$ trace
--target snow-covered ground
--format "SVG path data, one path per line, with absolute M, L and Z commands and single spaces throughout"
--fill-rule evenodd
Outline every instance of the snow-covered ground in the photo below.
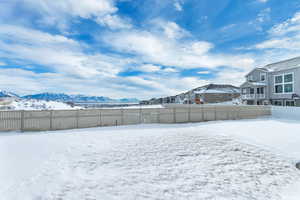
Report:
M 103 109 L 121 109 L 119 108 L 128 109 L 133 109 L 148 108 L 163 108 L 165 107 L 161 104 L 156 104 L 158 105 L 142 105 L 126 106 L 110 107 L 103 107 Z
M 39 100 L 29 99 L 14 99 L 8 104 L 0 106 L 0 110 L 57 110 L 74 109 L 78 109 L 81 107 L 71 107 L 71 106 L 67 104 L 62 102 L 50 101 Z
M 61 131 L 37 133 L 4 133 L 0 135 L 0 197 L 5 200 L 50 199 L 106 199 L 219 199 L 237 200 L 250 199 L 300 199 L 300 170 L 295 169 L 295 162 L 300 159 L 300 124 L 292 121 L 282 121 L 278 119 L 259 119 L 255 120 L 225 121 L 190 124 L 158 125 L 141 125 Z

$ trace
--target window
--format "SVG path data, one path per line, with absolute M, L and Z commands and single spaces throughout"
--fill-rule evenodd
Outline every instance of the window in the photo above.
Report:
M 278 84 L 283 82 L 282 77 L 282 75 L 278 76 L 275 76 L 275 84 Z
M 273 103 L 273 105 L 278 106 L 283 106 L 283 101 L 279 100 L 275 100 Z
M 264 94 L 264 88 L 263 87 L 261 88 L 257 88 L 257 94 Z
M 283 92 L 283 88 L 282 85 L 276 85 L 275 88 L 275 93 L 282 93 Z
M 253 81 L 253 77 L 254 76 L 250 75 L 246 78 L 248 78 L 248 81 Z
M 288 74 L 284 75 L 284 82 L 286 83 L 293 82 L 293 74 Z
M 250 94 L 254 94 L 254 88 L 250 88 Z
M 260 76 L 260 81 L 265 81 L 266 79 L 266 73 L 261 73 Z
M 285 93 L 289 93 L 293 92 L 293 84 L 285 84 L 284 87 L 284 91 Z
M 242 89 L 242 94 L 246 94 L 247 93 L 247 89 L 245 88 Z
M 285 105 L 288 106 L 295 106 L 295 102 L 291 100 L 286 100 Z
M 287 93 L 292 93 L 293 91 L 293 73 L 288 73 L 290 74 L 279 75 L 275 75 L 274 79 L 274 83 L 275 87 L 274 91 L 276 94 Z

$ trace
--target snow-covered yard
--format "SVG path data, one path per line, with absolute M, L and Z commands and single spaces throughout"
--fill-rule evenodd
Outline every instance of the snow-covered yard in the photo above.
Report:
M 0 138 L 0 197 L 5 200 L 50 199 L 140 199 L 242 199 L 300 199 L 300 170 L 295 169 L 295 162 L 300 160 L 300 123 L 291 121 L 284 121 L 277 119 L 258 119 L 256 120 L 226 121 L 191 124 L 159 125 L 142 125 L 49 132 L 37 133 L 1 133 Z

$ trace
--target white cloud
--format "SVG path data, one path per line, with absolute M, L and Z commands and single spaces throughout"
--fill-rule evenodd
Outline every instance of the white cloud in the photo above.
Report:
M 258 20 L 256 21 L 262 23 L 268 20 L 270 20 L 270 16 L 271 8 L 268 8 L 264 9 L 261 11 L 260 12 L 258 15 L 256 20 Z
M 53 35 L 35 30 L 31 29 L 7 25 L 0 25 L 0 56 L 12 59 L 22 60 L 24 64 L 32 63 L 41 65 L 55 71 L 71 75 L 79 76 L 84 78 L 88 78 L 98 76 L 105 76 L 112 77 L 119 72 L 123 63 L 120 63 L 119 59 L 113 57 L 100 54 L 84 54 L 84 47 L 78 42 L 60 35 Z
M 54 35 L 31 29 L 21 27 L 6 25 L 0 26 L 0 57 L 4 57 L 12 60 L 17 60 L 20 65 L 26 66 L 33 63 L 44 67 L 53 72 L 41 73 L 33 72 L 32 69 L 0 69 L 0 81 L 1 89 L 7 89 L 22 94 L 47 91 L 54 92 L 81 93 L 91 95 L 98 95 L 109 96 L 115 98 L 127 97 L 150 98 L 156 96 L 162 96 L 174 94 L 184 91 L 197 84 L 207 82 L 192 78 L 182 78 L 172 74 L 178 71 L 173 67 L 165 68 L 152 64 L 142 66 L 143 69 L 152 72 L 162 72 L 154 75 L 135 77 L 123 77 L 117 76 L 117 73 L 124 69 L 129 64 L 135 61 L 122 57 L 115 57 L 98 54 L 89 55 L 84 53 L 84 47 L 79 43 L 73 40 L 60 35 Z M 26 88 L 23 87 L 26 82 Z M 167 82 L 171 84 L 164 84 Z
M 170 73 L 175 73 L 179 71 L 174 68 L 169 67 L 164 69 L 163 68 L 163 72 Z
M 256 0 L 259 2 L 264 3 L 268 2 L 268 0 Z
M 300 12 L 296 12 L 294 16 L 289 19 L 274 26 L 268 31 L 267 39 L 248 48 L 248 50 L 254 50 L 259 52 L 255 52 L 255 60 L 256 58 L 255 66 L 263 66 L 275 62 L 299 56 L 300 54 Z
M 256 45 L 255 47 L 259 49 L 281 49 L 297 51 L 300 47 L 300 12 L 298 12 L 291 18 L 282 23 L 278 24 L 273 27 L 268 31 L 269 35 L 269 39 L 266 40 Z
M 11 5 L 17 2 L 19 6 L 24 8 L 27 10 L 38 15 L 37 20 L 36 20 L 39 24 L 49 26 L 56 26 L 62 30 L 62 31 L 66 31 L 72 21 L 76 21 L 78 17 L 86 19 L 94 20 L 103 26 L 106 26 L 113 29 L 120 28 L 128 28 L 130 25 L 128 21 L 123 19 L 117 15 L 118 9 L 115 5 L 115 0 L 45 0 L 41 1 L 33 0 L 25 0 L 21 3 L 17 0 L 11 0 Z
M 266 8 L 262 10 L 257 14 L 257 15 L 255 19 L 249 22 L 248 25 L 249 26 L 252 28 L 253 28 L 257 31 L 263 31 L 263 27 L 267 21 L 270 21 L 271 19 L 270 12 L 271 14 L 271 8 Z
M 244 71 L 229 69 L 225 70 L 223 70 L 216 73 L 216 77 L 210 81 L 213 81 L 214 83 L 221 84 L 232 84 L 236 86 L 240 86 L 244 81 L 245 83 L 245 78 L 244 76 L 250 71 Z
M 148 31 L 132 30 L 114 33 L 109 33 L 104 36 L 103 41 L 108 45 L 121 52 L 126 52 L 135 55 L 137 59 L 147 63 L 153 63 L 159 65 L 182 68 L 197 68 L 202 67 L 215 68 L 221 66 L 229 66 L 241 68 L 248 68 L 255 62 L 247 56 L 224 54 L 214 54 L 209 52 L 214 46 L 209 42 L 193 40 L 184 40 L 169 38 L 158 33 L 152 33 Z
M 197 74 L 210 74 L 212 72 L 208 71 L 201 71 L 197 72 Z
M 202 85 L 210 83 L 210 82 L 206 80 L 202 80 L 195 77 L 180 77 L 176 75 L 164 74 L 166 75 L 157 75 L 139 76 L 129 77 L 125 79 L 137 85 L 139 85 L 143 88 L 151 88 L 151 90 L 146 90 L 144 89 L 139 91 L 140 95 L 145 97 L 143 98 L 145 99 L 153 97 L 159 97 L 171 95 L 175 95 L 189 90 L 193 88 L 198 87 Z
M 5 63 L 0 61 L 0 66 L 5 66 L 7 64 Z
M 114 2 L 111 0 L 89 0 L 85 1 L 79 0 L 62 0 L 58 1 L 48 0 L 39 1 L 33 0 L 25 0 L 25 5 L 30 8 L 35 9 L 39 9 L 35 11 L 38 12 L 45 17 L 52 17 L 57 19 L 55 20 L 59 20 L 59 18 L 67 14 L 75 17 L 90 18 L 97 16 L 103 16 L 103 15 L 115 13 L 118 9 L 114 6 Z
M 148 99 L 154 97 L 159 97 L 178 94 L 203 85 L 211 83 L 222 83 L 239 84 L 244 80 L 243 73 L 231 70 L 224 72 L 219 72 L 216 79 L 208 80 L 204 80 L 194 77 L 180 77 L 175 74 L 160 74 L 140 76 L 122 77 L 108 78 L 100 76 L 98 79 L 83 79 L 76 77 L 72 77 L 59 73 L 38 73 L 26 70 L 18 69 L 0 69 L 0 82 L 1 88 L 21 94 L 25 94 L 48 91 L 55 92 L 61 92 L 73 94 L 82 94 L 104 96 L 109 96 L 113 98 L 133 97 L 137 97 L 141 99 Z M 26 87 L 23 86 L 26 82 Z
M 295 34 L 299 33 L 300 29 L 300 12 L 297 12 L 293 17 L 287 20 L 282 23 L 275 25 L 269 32 L 270 35 L 273 36 L 283 36 L 290 33 L 293 34 L 293 33 Z
M 174 22 L 166 21 L 156 20 L 155 23 L 160 26 L 161 26 L 166 37 L 170 38 L 171 39 L 179 39 L 186 36 L 189 36 L 190 34 L 189 32 L 183 29 L 177 24 Z
M 110 27 L 112 29 L 127 29 L 132 27 L 132 25 L 127 21 L 123 19 L 116 15 L 104 15 L 106 16 L 101 16 L 96 18 L 96 22 L 104 26 Z
M 143 65 L 138 68 L 140 70 L 144 72 L 156 72 L 161 70 L 162 69 L 158 66 L 150 64 L 145 64 L 147 65 Z
M 182 11 L 183 9 L 183 4 L 184 4 L 183 0 L 174 0 L 174 4 L 173 4 L 176 10 L 178 11 Z

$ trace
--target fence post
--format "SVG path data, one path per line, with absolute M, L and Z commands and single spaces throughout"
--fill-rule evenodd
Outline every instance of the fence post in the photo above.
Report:
M 229 120 L 229 108 L 228 110 L 226 106 L 226 119 Z M 230 110 L 231 110 L 231 109 L 230 108 Z
M 122 107 L 121 110 L 121 125 L 124 125 L 124 111 Z
M 202 121 L 205 121 L 204 114 L 204 105 L 202 103 L 201 108 Z
M 141 125 L 142 121 L 142 108 L 140 106 L 139 113 L 139 122 Z
M 50 130 L 53 130 L 53 110 L 50 110 Z
M 160 108 L 157 108 L 157 123 L 160 123 Z
M 102 126 L 101 112 L 100 108 L 99 111 L 99 118 L 98 125 L 101 126 Z
M 217 118 L 217 106 L 214 106 L 214 119 L 216 122 Z
M 173 120 L 174 122 L 172 123 L 176 123 L 176 108 L 174 106 L 173 111 Z
M 237 109 L 237 115 L 236 120 L 239 120 L 240 118 L 240 111 L 241 107 L 238 106 Z
M 191 122 L 191 104 L 189 104 L 188 109 L 188 122 Z
M 79 110 L 76 110 L 76 127 L 79 128 Z
M 24 129 L 24 112 L 26 111 L 22 110 L 21 113 L 21 130 L 23 133 Z

